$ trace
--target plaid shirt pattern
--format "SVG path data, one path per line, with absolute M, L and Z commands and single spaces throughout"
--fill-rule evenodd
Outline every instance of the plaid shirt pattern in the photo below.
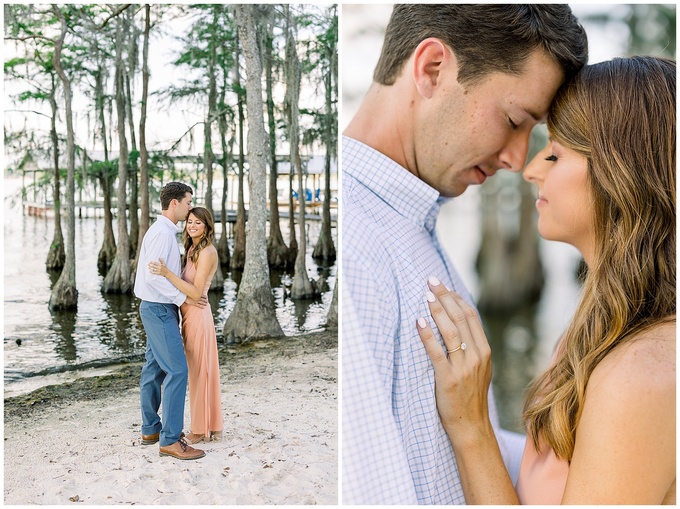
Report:
M 443 199 L 436 190 L 384 155 L 353 139 L 344 136 L 342 154 L 342 386 L 342 490 L 344 504 L 465 504 L 452 446 L 439 420 L 434 395 L 434 371 L 417 332 L 416 321 L 419 316 L 430 317 L 424 296 L 428 277 L 434 276 L 471 303 L 472 298 L 439 242 L 434 228 Z M 490 396 L 490 412 L 506 463 L 509 458 L 500 431 L 494 399 Z

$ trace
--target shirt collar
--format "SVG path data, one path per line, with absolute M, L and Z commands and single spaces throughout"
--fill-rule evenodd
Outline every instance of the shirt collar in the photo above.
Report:
M 161 214 L 157 216 L 157 220 L 161 222 L 161 224 L 164 224 L 169 228 L 175 233 L 180 231 L 180 227 L 169 219 Z
M 431 233 L 434 229 L 440 208 L 448 199 L 440 196 L 439 192 L 414 175 L 408 170 L 380 152 L 354 139 L 343 135 L 343 147 L 342 152 L 343 170 L 370 189 L 398 213 L 425 228 Z

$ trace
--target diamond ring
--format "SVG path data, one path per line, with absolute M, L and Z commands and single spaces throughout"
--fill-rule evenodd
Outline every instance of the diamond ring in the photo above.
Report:
M 467 346 L 465 342 L 462 342 L 461 345 L 454 349 L 450 350 L 446 350 L 447 353 L 453 353 L 459 350 L 466 350 Z

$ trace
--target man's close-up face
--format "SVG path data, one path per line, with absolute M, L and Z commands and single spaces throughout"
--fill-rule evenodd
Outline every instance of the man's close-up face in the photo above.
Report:
M 457 81 L 455 72 L 444 70 L 440 75 L 435 94 L 423 102 L 415 118 L 415 154 L 417 175 L 444 196 L 451 197 L 461 195 L 468 186 L 481 184 L 500 169 L 519 172 L 525 163 L 531 130 L 546 119 L 550 103 L 563 80 L 563 74 L 557 63 L 541 51 L 536 51 L 527 60 L 522 73 L 516 75 L 493 73 L 470 85 L 464 86 Z

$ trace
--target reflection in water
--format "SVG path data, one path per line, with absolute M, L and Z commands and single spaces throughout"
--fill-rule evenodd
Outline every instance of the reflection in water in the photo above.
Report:
M 77 358 L 76 346 L 74 337 L 74 333 L 76 324 L 76 313 L 72 312 L 59 311 L 52 314 L 53 324 L 53 329 L 55 333 L 56 342 L 55 347 L 55 351 L 60 357 L 66 361 L 75 361 Z
M 45 262 L 53 234 L 53 220 L 22 215 L 21 203 L 10 204 L 6 199 L 4 228 L 5 242 L 4 362 L 6 387 L 13 382 L 19 383 L 28 375 L 42 371 L 108 362 L 143 355 L 145 347 L 145 336 L 139 313 L 139 300 L 130 295 L 101 294 L 103 276 L 97 269 L 97 255 L 103 239 L 103 219 L 76 218 L 76 280 L 79 296 L 77 311 L 50 313 L 48 309 L 50 290 L 59 277 L 57 272 L 48 273 L 45 269 Z M 286 335 L 293 335 L 317 330 L 324 325 L 326 313 L 331 301 L 336 267 L 318 267 L 310 255 L 320 231 L 320 222 L 309 222 L 307 266 L 310 276 L 316 279 L 320 273 L 328 279 L 329 289 L 318 300 L 294 302 L 285 295 L 292 282 L 292 274 L 271 270 L 270 279 L 277 307 L 277 316 Z M 209 292 L 209 301 L 215 319 L 218 341 L 227 317 L 233 308 L 242 273 L 227 271 L 225 275 L 224 291 Z M 288 221 L 281 221 L 284 240 L 287 236 Z
M 102 338 L 102 344 L 109 346 L 112 350 L 124 353 L 131 353 L 145 348 L 143 328 L 139 314 L 139 300 L 130 295 L 101 294 L 106 304 L 106 318 L 98 322 L 99 327 L 107 332 Z

